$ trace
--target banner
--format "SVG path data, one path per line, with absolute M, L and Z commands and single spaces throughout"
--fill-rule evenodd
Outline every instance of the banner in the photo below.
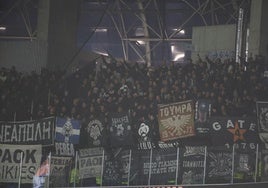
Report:
M 258 147 L 253 148 L 247 147 L 245 146 L 244 148 L 235 146 L 234 155 L 234 173 L 233 177 L 234 179 L 234 183 L 254 182 L 255 181 L 256 163 L 256 148 Z
M 116 147 L 133 145 L 133 140 L 131 124 L 130 120 L 127 114 L 125 113 L 121 113 L 119 114 L 113 114 L 110 119 L 110 125 L 109 129 L 110 135 L 110 143 L 112 147 Z
M 132 150 L 131 160 L 130 175 L 129 184 L 134 186 L 135 185 L 148 185 L 149 183 L 149 176 L 150 166 L 147 165 L 151 163 L 150 162 L 151 150 L 134 150 L 133 152 Z
M 204 182 L 204 171 L 205 165 L 204 167 L 205 162 L 206 148 L 206 146 L 184 146 L 186 147 L 181 149 L 181 153 L 182 169 L 182 183 L 180 183 L 184 185 L 187 184 L 203 184 Z
M 88 121 L 86 125 L 83 125 L 81 129 L 80 140 L 80 145 L 82 145 L 86 147 L 98 147 L 105 146 L 106 142 L 106 129 L 103 123 L 100 119 L 93 119 L 89 121 Z
M 11 183 L 18 183 L 20 178 L 21 183 L 32 183 L 33 181 L 33 177 L 35 174 L 40 164 L 41 158 L 41 145 L 4 145 L 0 144 L 0 182 Z M 21 154 L 22 156 L 22 166 L 21 163 Z M 21 177 L 20 175 L 21 172 Z
M 80 127 L 80 122 L 77 120 L 72 119 L 68 118 L 61 118 L 57 117 L 56 120 L 56 134 L 55 139 L 57 142 L 61 142 L 77 144 L 79 143 Z
M 232 156 L 233 156 L 232 152 L 232 148 L 228 149 L 229 148 L 219 147 L 208 147 L 207 151 L 206 162 L 206 176 L 205 183 L 207 184 L 211 184 L 227 183 L 231 183 L 232 175 Z
M 105 154 L 104 167 L 102 181 L 102 185 L 107 186 L 112 186 L 110 185 L 119 186 L 128 185 L 128 177 L 130 169 L 130 162 L 129 164 L 130 158 L 130 150 L 127 150 L 117 149 L 113 151 Z
M 135 131 L 138 144 L 138 149 L 151 149 L 156 147 L 153 141 L 153 128 L 149 121 L 138 121 L 135 126 Z
M 256 103 L 257 107 L 257 120 L 258 118 L 257 122 L 258 122 L 259 133 L 268 133 L 268 102 L 263 102 L 259 101 Z
M 261 181 L 268 181 L 268 151 L 267 149 L 263 149 L 265 150 L 262 150 L 261 155 L 261 164 L 260 162 L 261 166 L 260 164 L 261 172 Z
M 103 148 L 90 148 L 88 149 L 80 149 L 79 152 L 79 173 L 80 179 L 83 179 L 95 177 L 101 177 L 102 168 L 103 160 L 103 152 L 104 152 Z
M 208 121 L 211 115 L 211 103 L 209 100 L 201 99 L 203 100 L 198 100 L 195 105 L 195 126 L 196 134 L 202 136 L 208 135 L 210 131 L 209 121 L 208 123 Z
M 74 156 L 75 154 L 75 149 L 73 144 L 72 143 L 56 142 L 55 143 L 55 153 L 53 153 L 54 155 L 59 156 Z
M 245 118 L 225 117 L 214 117 L 210 119 L 211 131 L 211 135 L 212 143 L 215 145 L 223 145 L 228 144 L 230 145 L 244 143 L 258 143 L 259 141 L 257 126 L 255 122 L 255 118 Z
M 12 122 L 0 122 L 0 143 L 5 144 L 35 144 L 48 145 L 52 145 L 54 140 L 54 121 L 55 121 L 53 117 L 49 118 L 47 118 L 39 120 L 34 121 Z
M 186 137 L 193 136 L 195 135 L 194 124 L 194 110 L 193 106 L 192 101 L 183 101 L 185 102 L 171 103 L 173 104 L 163 105 L 159 105 L 158 108 L 158 114 L 159 130 L 161 141 L 168 141 Z
M 152 155 L 151 164 L 149 163 L 145 163 L 144 165 L 145 169 L 144 170 L 149 168 L 150 176 L 151 176 L 150 181 L 150 185 L 162 185 L 160 184 L 167 185 L 175 185 L 176 183 L 176 171 L 178 166 L 179 166 L 177 162 L 177 148 L 171 148 L 169 149 L 153 149 L 152 151 Z
M 71 167 L 71 157 L 61 157 L 51 156 L 50 163 L 50 174 L 49 183 L 49 187 L 67 187 L 68 185 L 69 171 L 70 173 Z

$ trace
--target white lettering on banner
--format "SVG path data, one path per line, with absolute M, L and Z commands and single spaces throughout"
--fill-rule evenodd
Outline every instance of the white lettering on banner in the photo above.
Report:
M 34 175 L 40 164 L 41 158 L 41 145 L 0 145 L 0 182 L 18 182 L 18 179 L 21 178 L 21 183 L 32 183 L 32 180 Z M 21 161 L 22 163 L 22 167 L 20 170 Z M 22 162 L 21 160 L 22 157 Z M 20 175 L 21 172 L 21 177 Z
M 219 122 L 214 122 L 213 121 L 212 126 L 215 131 L 217 131 L 221 130 L 222 126 Z M 233 121 L 231 120 L 227 120 L 226 125 L 227 130 L 229 128 L 235 128 L 235 125 Z M 245 120 L 240 120 L 242 119 L 238 120 L 237 121 L 238 125 L 240 129 L 243 129 L 244 127 Z M 250 130 L 255 131 L 256 125 L 257 124 L 251 123 L 249 129 Z
M 189 103 L 183 104 L 169 105 L 171 106 L 165 107 L 160 109 L 160 114 L 161 118 L 163 117 L 167 117 L 171 115 L 171 116 L 173 115 L 187 113 L 192 112 L 192 106 L 190 102 Z
M 1 143 L 22 142 L 37 142 L 41 140 L 48 140 L 52 139 L 51 130 L 52 132 L 52 122 L 50 121 L 45 121 L 43 122 L 22 123 L 14 123 L 6 124 L 4 123 L 0 124 L 0 141 Z
M 185 157 L 195 155 L 205 155 L 205 147 L 203 146 L 186 146 L 185 148 L 186 150 L 183 155 Z
M 71 143 L 64 143 L 56 142 L 55 145 L 56 151 L 56 155 L 69 156 L 74 156 L 75 153 L 73 144 Z
M 112 122 L 113 124 L 122 123 L 128 123 L 129 121 L 128 116 L 122 116 L 124 117 L 116 118 L 112 118 Z
M 151 169 L 151 174 L 158 174 L 167 173 L 171 173 L 176 171 L 177 161 L 178 160 L 171 160 L 169 161 L 161 161 L 149 163 L 145 163 L 143 164 L 144 174 L 148 174 L 149 172 L 150 167 Z

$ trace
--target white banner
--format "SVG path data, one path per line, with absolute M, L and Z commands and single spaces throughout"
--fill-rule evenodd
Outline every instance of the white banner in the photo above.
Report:
M 4 145 L 0 144 L 0 182 L 12 182 L 16 183 L 19 182 L 19 177 L 22 184 L 23 183 L 32 183 L 33 179 L 33 177 L 35 174 L 40 164 L 41 158 L 41 145 Z M 21 158 L 22 160 L 22 166 L 21 163 Z
M 101 176 L 102 165 L 103 155 L 103 149 L 101 148 L 92 148 L 90 149 L 83 149 L 79 150 L 79 174 L 81 179 L 83 179 L 93 177 L 97 177 Z

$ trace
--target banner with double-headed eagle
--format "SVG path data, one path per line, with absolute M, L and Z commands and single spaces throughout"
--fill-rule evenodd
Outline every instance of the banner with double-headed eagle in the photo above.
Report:
M 194 122 L 194 110 L 193 103 L 190 99 L 189 101 L 180 102 L 164 105 L 159 105 L 158 108 L 158 116 L 159 130 L 161 141 L 168 141 L 186 137 L 193 136 L 195 135 Z

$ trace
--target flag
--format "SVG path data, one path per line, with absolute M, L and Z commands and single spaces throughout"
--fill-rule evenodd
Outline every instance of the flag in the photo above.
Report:
M 159 105 L 158 108 L 158 114 L 159 130 L 161 141 L 168 141 L 186 137 L 193 136 L 195 135 L 194 124 L 194 110 L 192 101 L 183 101 L 185 102 L 180 102 L 164 105 Z
M 259 133 L 268 133 L 268 102 L 263 102 L 259 101 L 256 103 L 257 107 L 257 115 L 258 123 Z
M 208 121 L 210 117 L 211 113 L 211 102 L 208 100 L 202 99 L 197 101 L 195 107 L 195 130 L 197 135 L 204 136 L 208 136 L 210 129 L 209 129 L 210 127 Z
M 214 117 L 210 119 L 211 133 L 211 137 L 213 145 L 223 145 L 227 144 L 231 145 L 235 144 L 250 143 L 255 144 L 259 142 L 258 132 L 255 118 L 249 118 L 251 117 L 246 118 L 228 117 Z
M 106 130 L 105 125 L 104 125 L 102 120 L 100 119 L 95 118 L 90 120 L 84 125 L 83 125 L 81 129 L 80 140 L 80 145 L 87 147 L 98 147 L 105 146 L 106 144 Z
M 127 114 L 125 113 L 120 113 L 116 114 L 113 114 L 110 118 L 109 130 L 110 136 L 110 143 L 112 147 L 130 146 L 133 145 L 133 139 L 131 123 L 129 118 Z
M 57 142 L 61 142 L 77 144 L 79 143 L 80 129 L 80 123 L 78 120 L 67 118 L 61 118 L 57 117 L 56 120 L 56 134 L 55 139 Z

